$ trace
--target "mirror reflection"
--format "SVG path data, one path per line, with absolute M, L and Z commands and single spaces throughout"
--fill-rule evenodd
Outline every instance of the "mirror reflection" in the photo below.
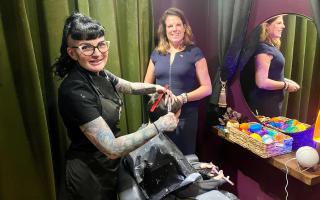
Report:
M 243 93 L 248 104 L 254 114 L 270 117 L 283 116 L 310 124 L 314 123 L 319 108 L 320 80 L 317 76 L 320 70 L 319 49 L 319 39 L 315 25 L 312 20 L 299 15 L 289 14 L 285 14 L 272 17 L 261 23 L 250 35 L 247 41 L 240 60 L 241 74 L 240 80 Z

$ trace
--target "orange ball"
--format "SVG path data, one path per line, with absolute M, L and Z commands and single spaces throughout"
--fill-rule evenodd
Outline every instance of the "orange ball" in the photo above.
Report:
M 296 126 L 297 125 L 299 124 L 299 121 L 295 119 L 294 119 L 292 123 L 292 124 Z
M 277 133 L 274 137 L 274 141 L 280 142 L 284 140 L 284 135 L 283 135 L 279 133 Z
M 241 131 L 242 130 L 248 130 L 249 127 L 248 123 L 241 123 L 239 127 Z

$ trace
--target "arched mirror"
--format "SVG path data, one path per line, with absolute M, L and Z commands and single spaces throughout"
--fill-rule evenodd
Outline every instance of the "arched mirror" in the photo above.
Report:
M 314 124 L 320 100 L 320 78 L 318 78 L 320 70 L 320 51 L 319 38 L 315 24 L 312 19 L 301 15 L 293 14 L 281 14 L 281 17 L 277 16 L 273 16 L 263 21 L 250 33 L 245 42 L 240 61 L 240 80 L 242 92 L 247 103 L 253 114 L 258 115 L 263 115 L 269 117 L 273 117 L 277 115 L 285 116 L 292 119 L 296 119 L 307 124 Z M 279 38 L 279 44 L 266 41 L 261 42 L 262 33 L 266 30 L 262 27 L 269 24 L 284 23 L 275 26 L 275 31 Z M 263 85 L 257 80 L 261 74 L 265 74 L 274 86 Z M 289 79 L 295 81 L 301 88 L 296 91 L 292 91 L 294 85 L 290 85 L 288 90 Z M 278 17 L 284 20 L 279 22 L 275 21 Z M 265 65 L 269 66 L 266 71 Z M 286 83 L 283 82 L 283 76 Z

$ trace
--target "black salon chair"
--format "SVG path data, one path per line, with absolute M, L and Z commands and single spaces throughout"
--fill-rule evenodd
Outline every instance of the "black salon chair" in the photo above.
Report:
M 143 193 L 139 187 L 139 186 L 126 168 L 124 164 L 122 163 L 120 168 L 119 181 L 120 185 L 119 183 L 118 189 L 119 193 L 118 194 L 119 200 L 146 200 L 146 199 Z M 221 200 L 231 200 L 226 195 L 221 192 L 217 190 L 212 190 L 210 191 L 200 195 L 196 196 L 195 199 L 200 200 L 210 200 L 214 199 Z M 198 162 L 198 157 L 195 155 L 187 155 L 186 157 L 189 162 L 191 163 Z

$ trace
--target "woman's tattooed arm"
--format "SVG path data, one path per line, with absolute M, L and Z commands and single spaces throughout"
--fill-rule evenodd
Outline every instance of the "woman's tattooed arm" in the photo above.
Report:
M 140 95 L 154 93 L 159 90 L 162 90 L 162 88 L 156 88 L 162 86 L 146 83 L 134 82 L 130 82 L 123 79 L 119 78 L 119 81 L 117 85 L 116 84 L 116 89 L 120 92 L 128 94 L 133 94 Z M 164 88 L 163 89 L 164 91 Z
M 145 143 L 157 134 L 157 130 L 154 124 L 150 124 L 144 128 L 141 129 L 131 134 L 126 135 L 116 138 L 114 136 L 112 131 L 105 121 L 102 117 L 98 117 L 92 121 L 85 124 L 80 127 L 86 136 L 97 148 L 111 159 L 115 159 L 127 154 L 132 151 L 139 147 Z
M 152 124 L 149 124 L 145 127 L 133 133 L 116 138 L 114 136 L 112 131 L 105 121 L 101 116 L 85 124 L 80 126 L 80 128 L 86 136 L 100 151 L 106 155 L 111 159 L 115 159 L 127 154 L 132 151 L 139 147 L 155 136 L 157 133 L 167 131 L 173 131 L 177 126 L 179 119 L 172 113 L 168 113 L 160 118 Z

